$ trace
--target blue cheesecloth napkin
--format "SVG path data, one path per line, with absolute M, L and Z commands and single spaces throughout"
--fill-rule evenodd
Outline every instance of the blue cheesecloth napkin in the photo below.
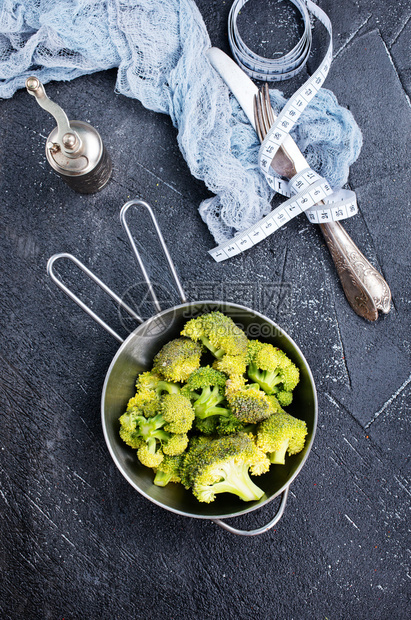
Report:
M 193 0 L 0 0 L 0 98 L 8 98 L 25 85 L 26 78 L 34 74 L 44 83 L 54 80 L 70 80 L 82 75 L 117 67 L 116 93 L 138 99 L 147 109 L 169 115 L 178 132 L 177 137 L 179 147 L 193 175 L 202 180 L 215 196 L 204 200 L 199 207 L 200 214 L 218 244 L 254 224 L 271 210 L 270 203 L 273 193 L 258 167 L 259 140 L 237 102 L 207 60 L 205 53 L 211 44 L 202 16 Z M 327 180 L 335 190 L 346 183 L 350 166 L 358 157 L 362 143 L 361 133 L 351 113 L 339 105 L 333 93 L 322 88 L 304 113 L 291 134 L 305 155 L 309 165 Z M 279 110 L 286 101 L 279 91 L 271 90 L 273 108 Z

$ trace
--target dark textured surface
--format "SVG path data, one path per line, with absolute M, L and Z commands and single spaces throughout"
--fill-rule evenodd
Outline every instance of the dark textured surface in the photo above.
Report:
M 357 192 L 361 214 L 345 225 L 368 259 L 383 272 L 393 291 L 393 308 L 372 325 L 357 317 L 348 306 L 319 231 L 302 219 L 294 220 L 278 235 L 226 263 L 215 264 L 206 253 L 214 244 L 196 209 L 209 190 L 191 175 L 177 146 L 170 119 L 143 109 L 140 103 L 115 94 L 115 70 L 48 86 L 47 92 L 74 118 L 90 122 L 100 132 L 113 160 L 114 178 L 102 193 L 86 197 L 71 192 L 45 163 L 44 143 L 54 124 L 24 91 L 0 103 L 1 167 L 1 394 L 3 399 L 1 445 L 1 563 L 3 578 L 0 599 L 1 618 L 64 619 L 187 618 L 329 620 L 356 618 L 401 620 L 409 616 L 410 575 L 408 562 L 410 361 L 409 284 L 409 167 L 410 89 L 409 2 L 357 1 L 320 0 L 334 26 L 335 59 L 325 85 L 352 111 L 364 134 L 364 148 L 350 175 L 350 185 Z M 181 517 L 154 505 L 132 489 L 115 467 L 104 442 L 99 409 L 104 375 L 119 345 L 58 290 L 46 276 L 46 260 L 57 251 L 73 252 L 118 293 L 139 300 L 141 279 L 118 218 L 123 202 L 138 197 L 152 203 L 189 298 L 219 298 L 253 307 L 278 322 L 298 343 L 312 368 L 319 394 L 319 425 L 310 457 L 292 485 L 284 516 L 272 531 L 252 539 L 235 536 L 206 521 Z M 66 267 L 66 277 L 116 330 L 133 329 L 100 291 Z M 231 3 L 198 1 L 213 44 L 227 51 L 227 16 Z M 167 278 L 144 220 L 132 226 L 138 238 L 154 251 L 148 265 L 153 278 L 167 288 Z M 277 499 L 260 511 L 235 519 L 235 527 L 255 528 L 269 521 L 277 507 Z M 250 22 L 249 40 L 261 40 L 261 19 Z M 275 2 L 257 3 L 266 14 L 268 30 Z M 289 83 L 283 87 L 289 93 L 296 87 Z

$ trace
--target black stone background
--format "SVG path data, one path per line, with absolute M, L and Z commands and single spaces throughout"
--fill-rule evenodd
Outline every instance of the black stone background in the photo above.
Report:
M 320 232 L 303 218 L 291 221 L 280 233 L 244 254 L 217 265 L 206 253 L 215 243 L 198 214 L 198 204 L 210 194 L 202 182 L 192 177 L 178 148 L 170 118 L 145 110 L 140 103 L 114 93 L 116 70 L 49 85 L 46 92 L 74 118 L 91 122 L 101 134 L 114 163 L 113 179 L 103 192 L 90 196 L 76 194 L 54 175 L 44 158 L 45 139 L 55 125 L 24 91 L 0 103 L 1 125 L 1 395 L 3 403 L 1 441 L 1 614 L 2 618 L 63 619 L 187 618 L 329 620 L 356 618 L 401 620 L 409 616 L 408 517 L 410 492 L 408 480 L 410 366 L 409 295 L 409 251 L 410 6 L 407 1 L 359 0 L 320 0 L 334 27 L 334 62 L 325 84 L 353 113 L 364 135 L 362 154 L 351 169 L 349 183 L 358 195 L 361 214 L 344 224 L 358 245 L 391 285 L 393 301 L 391 313 L 371 325 L 355 315 L 347 304 Z M 74 253 L 121 295 L 130 290 L 137 301 L 136 283 L 141 280 L 118 217 L 122 204 L 133 197 L 147 200 L 154 208 L 189 299 L 220 298 L 252 306 L 278 322 L 299 344 L 312 368 L 319 394 L 319 422 L 314 446 L 305 465 L 293 483 L 284 516 L 272 531 L 253 538 L 234 536 L 209 521 L 181 517 L 149 502 L 130 486 L 115 467 L 104 442 L 99 411 L 102 383 L 119 344 L 59 291 L 46 275 L 47 258 L 60 250 Z M 272 23 L 276 2 L 259 2 L 242 17 L 250 43 L 261 52 L 263 35 L 271 46 L 276 28 Z M 60 269 L 115 329 L 132 329 L 102 293 L 70 269 Z M 227 17 L 231 2 L 198 0 L 213 44 L 228 52 Z M 139 220 L 134 233 L 152 252 L 147 263 L 152 277 L 167 288 L 167 280 L 151 234 Z M 255 528 L 269 521 L 277 508 L 277 499 L 260 510 L 234 520 L 235 527 Z M 289 95 L 305 78 L 279 86 Z

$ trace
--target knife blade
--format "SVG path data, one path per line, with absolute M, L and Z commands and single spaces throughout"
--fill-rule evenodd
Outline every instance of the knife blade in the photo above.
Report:
M 251 125 L 256 130 L 254 114 L 254 98 L 258 93 L 258 88 L 248 76 L 230 57 L 218 48 L 212 47 L 206 53 L 209 60 L 214 69 L 218 72 L 237 100 L 247 117 Z M 288 134 L 282 143 L 282 148 L 288 156 L 293 162 L 297 173 L 309 167 L 307 162 L 301 151 L 291 136 Z

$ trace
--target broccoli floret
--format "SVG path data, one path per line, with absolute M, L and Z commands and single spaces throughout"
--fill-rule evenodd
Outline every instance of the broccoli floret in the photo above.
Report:
M 144 415 L 144 408 L 134 406 L 129 408 L 120 418 L 120 435 L 127 444 L 136 449 L 139 460 L 145 465 L 152 468 L 157 467 L 164 458 L 164 454 L 173 455 L 181 454 L 186 448 L 188 444 L 188 437 L 187 432 L 191 429 L 194 418 L 194 411 L 189 400 L 180 394 L 166 394 L 157 401 L 157 414 L 148 416 Z
M 230 355 L 226 354 L 220 359 L 216 359 L 213 364 L 213 368 L 214 368 L 224 373 L 229 377 L 235 378 L 235 377 L 244 375 L 246 371 L 246 359 L 245 355 Z
M 206 436 L 215 435 L 227 435 L 240 432 L 252 432 L 254 429 L 254 425 L 248 424 L 241 422 L 235 416 L 230 409 L 224 409 L 224 415 L 215 416 L 215 415 L 204 419 L 196 418 L 194 424 L 194 428 L 199 432 Z
M 149 417 L 156 415 L 158 409 L 158 405 L 159 401 L 155 392 L 149 392 L 147 391 L 145 392 L 136 393 L 128 402 L 127 407 L 127 412 L 133 412 L 138 415 L 139 414 Z
M 165 487 L 169 482 L 177 483 L 181 482 L 181 477 L 180 472 L 182 460 L 182 455 L 173 456 L 165 455 L 158 467 L 155 471 L 154 484 L 157 486 Z
M 144 446 L 144 441 L 139 433 L 135 427 L 131 430 L 125 425 L 121 424 L 119 432 L 121 439 L 128 445 L 132 448 L 138 450 L 143 444 Z
M 291 403 L 294 389 L 299 380 L 299 370 L 283 351 L 269 344 L 248 340 L 245 334 L 230 318 L 219 312 L 213 312 L 188 321 L 179 337 L 165 344 L 154 358 L 152 370 L 140 373 L 136 381 L 136 394 L 129 400 L 126 410 L 120 418 L 120 437 L 137 452 L 138 458 L 142 464 L 155 471 L 154 485 L 164 487 L 170 482 L 181 482 L 201 502 L 211 503 L 219 493 L 231 493 L 246 501 L 257 501 L 265 494 L 249 476 L 266 473 L 272 463 L 285 463 L 285 454 L 295 454 L 303 450 L 307 429 L 306 423 L 287 414 L 283 408 Z M 212 367 L 199 365 L 205 346 L 215 357 Z
M 227 399 L 230 407 L 235 417 L 241 422 L 251 424 L 256 424 L 267 418 L 273 414 L 274 410 L 265 392 L 259 389 L 258 384 L 251 384 L 236 390 L 230 389 L 227 393 Z
M 277 399 L 280 404 L 284 407 L 286 407 L 291 404 L 293 399 L 293 395 L 292 391 L 279 390 L 276 394 Z
M 138 393 L 150 393 L 154 391 L 158 397 L 165 393 L 180 393 L 180 386 L 175 383 L 169 381 L 165 381 L 156 371 L 147 371 L 137 376 L 136 387 Z
M 195 414 L 189 399 L 181 394 L 165 394 L 161 399 L 160 414 L 165 420 L 164 430 L 174 433 L 186 433 L 191 429 Z
M 192 319 L 186 323 L 181 334 L 191 339 L 196 342 L 200 341 L 216 358 L 221 359 L 225 354 L 245 356 L 247 348 L 247 338 L 245 334 L 234 322 L 231 318 L 218 311 L 215 311 Z
M 278 399 L 283 406 L 290 404 L 292 400 L 292 392 L 299 381 L 299 370 L 283 351 L 276 347 L 268 343 L 263 343 L 257 340 L 253 340 L 248 342 L 247 353 L 247 359 L 248 363 L 247 372 L 250 379 L 254 382 L 258 383 L 263 390 L 268 394 L 276 394 Z
M 286 451 L 290 455 L 298 453 L 304 448 L 305 440 L 307 433 L 307 427 L 305 422 L 290 415 L 285 412 L 273 414 L 270 418 L 260 423 L 257 429 L 257 446 L 267 454 L 272 464 L 284 464 Z
M 164 458 L 164 455 L 162 451 L 158 449 L 155 442 L 149 443 L 144 443 L 138 448 L 137 453 L 138 458 L 141 463 L 147 467 L 155 469 L 159 466 Z
M 157 354 L 154 359 L 153 364 L 153 370 L 158 373 L 169 382 L 185 382 L 193 371 L 199 368 L 201 355 L 203 349 L 201 344 L 187 338 L 177 338 L 165 344 Z
M 215 500 L 217 493 L 233 493 L 245 501 L 259 500 L 264 495 L 264 491 L 257 486 L 251 479 L 249 473 L 259 475 L 268 471 L 270 464 L 269 460 L 263 452 L 257 448 L 251 438 L 244 433 L 222 437 L 197 444 L 192 447 L 184 454 L 181 478 L 185 488 L 191 488 L 194 495 L 199 501 L 209 503 Z
M 187 449 L 189 439 L 187 433 L 182 433 L 178 434 L 171 434 L 167 441 L 163 441 L 162 446 L 162 450 L 165 455 L 175 456 L 183 453 Z
M 227 409 L 227 414 L 218 418 L 216 429 L 217 435 L 227 435 L 244 431 L 248 431 L 248 424 L 239 420 L 230 409 Z
M 187 382 L 183 387 L 181 393 L 193 401 L 193 405 L 196 417 L 204 419 L 212 415 L 220 415 L 222 409 L 218 406 L 225 398 L 225 391 L 226 377 L 220 372 L 207 366 L 200 368 L 190 375 Z
M 149 467 L 157 466 L 163 457 L 161 446 L 162 442 L 169 439 L 170 434 L 165 432 L 163 428 L 165 421 L 161 414 L 151 417 L 145 417 L 142 413 L 135 410 L 127 410 L 120 418 L 120 435 L 123 440 L 133 448 L 138 449 L 138 453 L 139 459 L 141 454 L 147 457 L 141 461 Z
M 271 394 L 273 395 L 267 395 L 267 398 L 269 401 L 274 413 L 285 413 L 285 412 L 280 403 L 278 399 L 278 395 L 279 394 L 275 395 Z
M 190 437 L 189 444 L 189 449 L 191 450 L 198 447 L 198 446 L 203 445 L 211 441 L 212 441 L 213 438 L 208 436 L 200 435 L 194 435 Z
M 222 373 L 210 367 L 202 367 L 191 375 L 187 383 L 182 389 L 181 393 L 191 398 L 196 417 L 194 427 L 200 432 L 206 435 L 219 434 L 227 434 L 237 432 L 244 429 L 244 424 L 235 417 L 225 401 L 226 376 Z
M 217 429 L 217 434 L 224 435 L 243 431 L 248 432 L 249 427 L 254 423 L 239 419 L 235 412 L 231 407 L 231 402 L 236 402 L 236 396 L 251 386 L 250 385 L 246 386 L 246 379 L 242 376 L 237 375 L 230 378 L 226 381 L 226 397 L 229 407 L 227 413 L 224 417 L 220 417 Z
M 203 419 L 196 417 L 193 425 L 195 430 L 204 435 L 208 436 L 217 434 L 218 430 L 220 417 L 215 415 L 213 415 Z

